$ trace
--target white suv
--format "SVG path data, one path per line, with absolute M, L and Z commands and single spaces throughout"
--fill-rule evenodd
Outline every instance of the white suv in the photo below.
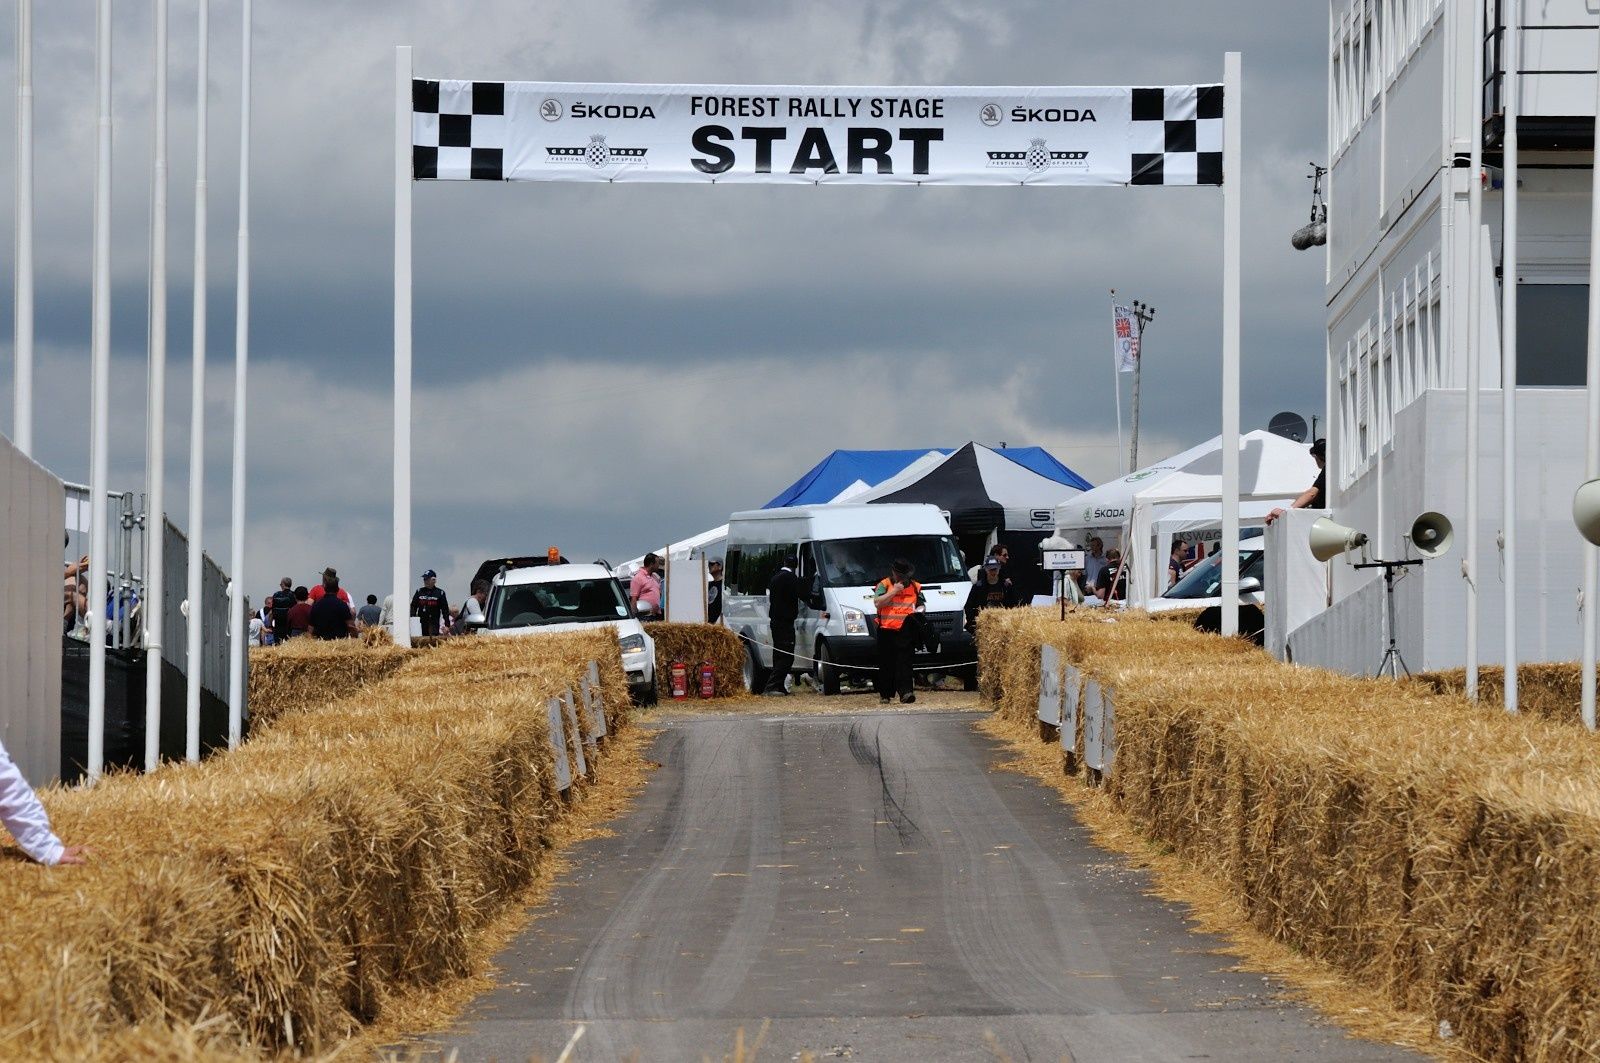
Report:
M 493 576 L 480 632 L 498 636 L 524 635 L 536 631 L 564 632 L 608 625 L 615 627 L 621 646 L 622 663 L 634 702 L 651 705 L 656 700 L 654 643 L 630 608 L 619 582 L 607 567 L 597 564 L 541 564 L 536 567 L 505 568 Z

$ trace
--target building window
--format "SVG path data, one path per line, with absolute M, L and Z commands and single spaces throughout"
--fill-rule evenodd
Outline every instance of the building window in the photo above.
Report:
M 1586 333 L 1589 289 L 1587 284 L 1540 284 L 1520 283 L 1517 294 L 1517 382 L 1519 386 L 1542 387 L 1584 386 L 1586 382 Z

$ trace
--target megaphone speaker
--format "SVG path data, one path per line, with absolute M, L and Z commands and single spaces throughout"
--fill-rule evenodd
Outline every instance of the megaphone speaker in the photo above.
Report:
M 1309 545 L 1311 553 L 1319 561 L 1326 562 L 1351 549 L 1364 545 L 1367 541 L 1367 536 L 1363 533 L 1339 524 L 1326 517 L 1322 517 L 1315 521 L 1309 530 Z
M 1414 521 L 1410 531 L 1410 537 L 1413 545 L 1421 556 L 1426 559 L 1432 559 L 1440 556 L 1447 552 L 1453 541 L 1453 526 L 1448 518 L 1436 512 L 1430 511 L 1422 514 Z
M 1584 539 L 1595 545 L 1600 545 L 1600 479 L 1589 481 L 1581 485 L 1575 494 L 1573 502 L 1573 519 L 1578 530 Z

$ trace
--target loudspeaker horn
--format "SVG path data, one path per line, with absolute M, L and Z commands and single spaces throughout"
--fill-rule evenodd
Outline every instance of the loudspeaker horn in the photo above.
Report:
M 1366 534 L 1339 524 L 1323 516 L 1314 522 L 1309 531 L 1309 544 L 1311 552 L 1318 561 L 1326 562 L 1349 550 L 1362 546 L 1367 542 Z
M 1600 545 L 1600 479 L 1587 481 L 1577 489 L 1573 501 L 1573 519 L 1582 537 L 1591 544 Z
M 1413 522 L 1410 532 L 1410 539 L 1417 552 L 1425 559 L 1432 559 L 1440 556 L 1447 552 L 1453 541 L 1453 526 L 1451 520 L 1439 513 L 1430 511 L 1422 514 Z

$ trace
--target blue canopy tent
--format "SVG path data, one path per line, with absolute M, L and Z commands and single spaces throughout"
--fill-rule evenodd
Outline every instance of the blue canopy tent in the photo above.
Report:
M 907 450 L 836 450 L 761 508 L 777 508 L 802 505 L 828 504 L 857 482 L 874 488 L 899 475 L 915 462 L 931 453 L 944 456 L 954 453 L 956 448 L 935 447 Z M 1041 447 L 1002 448 L 993 452 L 1043 477 L 1079 490 L 1087 490 L 1091 485 Z

